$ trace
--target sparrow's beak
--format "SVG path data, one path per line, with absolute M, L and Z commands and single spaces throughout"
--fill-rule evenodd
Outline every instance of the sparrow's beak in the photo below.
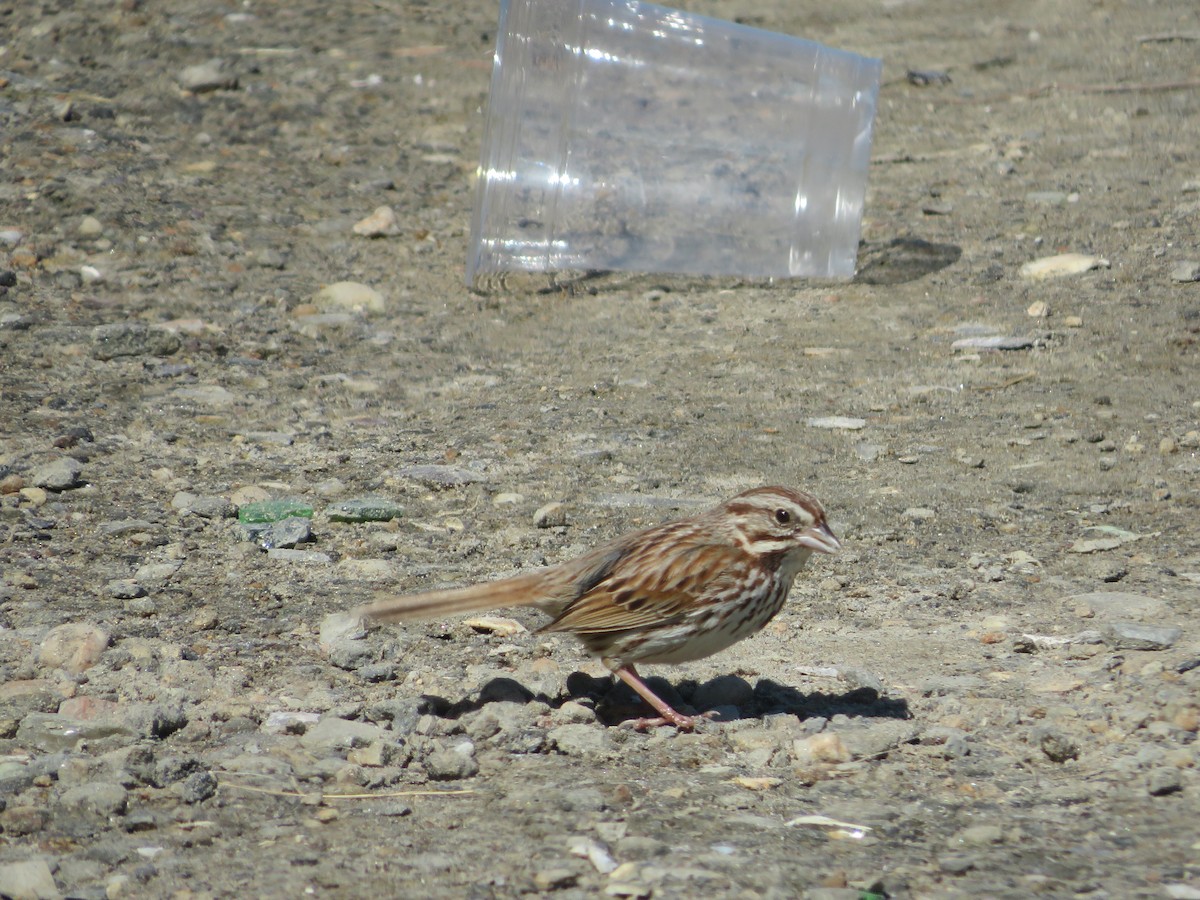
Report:
M 807 547 L 816 552 L 828 554 L 836 553 L 841 547 L 840 541 L 832 532 L 826 522 L 822 522 L 809 528 L 800 536 L 799 541 L 802 545 Z

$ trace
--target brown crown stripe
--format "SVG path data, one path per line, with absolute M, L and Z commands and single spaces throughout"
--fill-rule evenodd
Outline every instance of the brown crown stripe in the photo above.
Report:
M 815 519 L 819 517 L 818 512 L 811 504 L 804 502 L 799 502 L 774 494 L 771 498 L 774 502 L 762 502 L 754 503 L 742 501 L 732 501 L 724 507 L 725 511 L 737 515 L 745 515 L 755 512 L 760 512 L 771 509 L 781 503 L 790 504 L 799 506 Z M 764 496 L 764 500 L 769 499 Z

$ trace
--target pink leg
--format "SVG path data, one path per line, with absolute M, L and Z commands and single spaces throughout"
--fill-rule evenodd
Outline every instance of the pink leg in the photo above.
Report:
M 616 675 L 642 697 L 659 715 L 658 717 L 634 719 L 621 723 L 637 730 L 645 729 L 665 724 L 673 725 L 681 730 L 693 730 L 699 722 L 711 717 L 712 713 L 696 716 L 689 716 L 679 713 L 654 693 L 642 680 L 632 665 L 610 665 Z

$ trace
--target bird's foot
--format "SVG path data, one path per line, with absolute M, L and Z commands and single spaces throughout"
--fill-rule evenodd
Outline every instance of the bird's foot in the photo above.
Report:
M 638 674 L 632 665 L 613 666 L 616 675 L 629 686 L 659 714 L 654 717 L 633 719 L 621 723 L 621 727 L 629 727 L 635 730 L 644 730 L 661 725 L 671 725 L 683 731 L 693 731 L 698 724 L 715 716 L 715 711 L 694 716 L 682 714 L 677 711 L 650 690 Z
M 710 711 L 697 715 L 684 715 L 668 707 L 669 714 L 632 719 L 621 722 L 619 727 L 642 731 L 665 725 L 673 726 L 682 731 L 693 731 L 701 723 L 712 719 L 718 714 L 714 711 Z

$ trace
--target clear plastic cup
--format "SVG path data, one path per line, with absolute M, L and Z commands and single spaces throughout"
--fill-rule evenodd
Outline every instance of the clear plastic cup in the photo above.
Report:
M 855 268 L 881 62 L 800 39 L 633 0 L 502 0 L 467 269 L 467 284 L 475 285 L 477 276 L 500 271 L 598 270 L 777 277 L 852 277 Z

